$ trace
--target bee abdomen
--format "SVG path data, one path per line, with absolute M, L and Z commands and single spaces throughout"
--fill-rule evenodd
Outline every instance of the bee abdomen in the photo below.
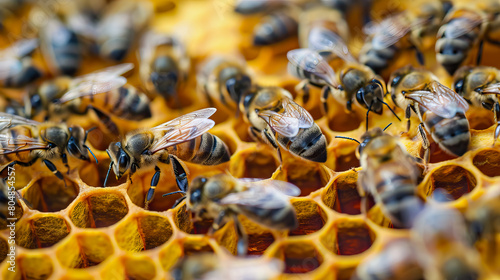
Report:
M 243 206 L 238 207 L 246 216 L 256 222 L 272 229 L 279 230 L 292 230 L 298 227 L 298 223 L 295 212 L 293 207 L 286 207 L 275 209 L 267 209 L 255 207 Z
M 199 137 L 167 149 L 169 153 L 176 156 L 182 160 L 193 163 L 205 165 L 215 165 L 229 161 L 230 153 L 225 143 L 218 137 L 209 133 L 204 133 Z
M 305 129 L 301 129 L 297 135 L 292 139 L 287 138 L 283 137 L 278 137 L 278 140 L 283 146 L 288 147 L 289 151 L 303 158 L 316 162 L 326 162 L 327 157 L 327 153 L 326 148 L 327 144 L 326 139 L 321 130 L 315 123 L 312 127 Z
M 6 87 L 22 87 L 27 85 L 36 80 L 42 76 L 41 72 L 36 68 L 33 66 L 28 66 L 23 68 L 23 70 L 19 73 L 13 76 L 12 76 L 5 80 L 4 85 Z
M 390 217 L 394 225 L 407 228 L 412 226 L 415 218 L 422 209 L 423 204 L 421 200 L 416 196 L 415 192 L 416 186 L 413 184 L 406 184 L 402 184 L 389 191 L 380 194 L 380 197 L 385 210 Z M 396 180 L 393 184 L 399 184 Z
M 147 96 L 131 86 L 123 86 L 114 91 L 108 92 L 107 94 L 115 95 L 114 102 L 113 114 L 126 119 L 135 120 L 140 120 L 151 117 L 151 113 L 149 105 L 149 100 Z
M 297 20 L 283 12 L 278 12 L 273 14 L 268 17 L 262 23 L 255 27 L 254 38 L 254 45 L 267 45 L 279 42 L 287 38 L 292 36 L 297 33 L 298 27 Z
M 366 52 L 362 52 L 359 57 L 359 62 L 369 67 L 376 73 L 380 73 L 384 69 L 388 67 L 389 61 L 393 59 L 397 50 L 395 46 L 391 46 L 383 49 L 378 49 L 371 47 L 367 47 Z
M 432 122 L 429 126 L 433 138 L 440 146 L 444 150 L 449 153 L 457 156 L 461 156 L 467 152 L 470 138 L 469 124 L 463 113 L 457 113 L 453 118 L 447 119 L 442 118 L 432 126 Z M 426 120 L 426 124 L 430 123 Z M 434 117 L 439 118 L 438 115 Z
M 62 74 L 74 76 L 79 68 L 81 60 L 81 46 L 76 33 L 71 30 L 64 27 L 58 30 L 59 34 L 53 34 L 54 37 L 51 39 L 49 44 L 53 51 L 53 59 L 56 66 Z M 63 43 L 60 38 L 64 38 L 66 39 Z

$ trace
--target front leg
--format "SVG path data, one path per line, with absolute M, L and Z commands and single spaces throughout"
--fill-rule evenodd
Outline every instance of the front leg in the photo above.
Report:
M 418 131 L 422 139 L 422 145 L 425 151 L 424 152 L 424 160 L 426 167 L 429 162 L 430 158 L 430 150 L 429 152 L 430 143 L 428 139 L 425 131 L 421 122 L 418 127 Z
M 67 169 L 67 173 L 65 174 L 69 175 L 70 169 L 69 164 L 68 166 L 68 161 L 66 153 L 62 153 L 61 158 L 63 163 Z
M 65 187 L 67 187 L 66 181 L 65 181 L 63 176 L 60 171 L 57 170 L 57 168 L 51 161 L 47 160 L 43 160 L 44 163 L 47 167 L 57 178 L 62 180 L 64 183 Z
M 182 165 L 176 157 L 172 155 L 169 155 L 169 160 L 172 165 L 172 166 L 176 180 L 177 185 L 180 191 L 186 192 L 188 187 L 188 184 L 187 173 L 184 169 Z
M 327 116 L 328 118 L 328 104 L 327 102 L 329 94 L 330 96 L 331 90 L 329 86 L 326 86 L 322 88 L 322 91 L 320 100 L 322 104 L 323 115 Z
M 248 250 L 248 236 L 243 227 L 243 226 L 239 220 L 238 221 L 237 215 L 233 215 L 234 224 L 236 228 L 237 236 L 238 234 L 237 251 L 237 255 L 240 256 L 244 256 L 247 254 Z
M 410 128 L 411 124 L 410 118 L 411 116 L 411 105 L 408 105 L 405 111 L 405 117 L 407 120 L 407 126 L 406 133 L 409 133 Z
M 152 201 L 154 199 L 155 191 L 156 188 L 160 178 L 160 174 L 161 174 L 160 170 L 156 165 L 155 167 L 155 171 L 156 171 L 152 178 L 149 190 L 148 190 L 145 201 L 145 209 L 148 210 L 149 205 Z
M 218 218 L 215 218 L 213 223 L 212 224 L 207 233 L 210 237 L 211 236 L 224 225 L 225 218 L 228 213 L 224 210 L 222 210 L 217 217 Z
M 310 91 L 309 81 L 306 79 L 304 79 L 298 84 L 294 88 L 297 93 L 302 93 L 302 99 L 305 104 L 306 102 L 305 100 L 309 98 L 309 93 L 310 95 L 309 89 Z

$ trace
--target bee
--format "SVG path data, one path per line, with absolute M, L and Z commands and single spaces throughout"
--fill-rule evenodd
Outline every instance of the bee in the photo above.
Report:
M 184 47 L 179 40 L 171 36 L 155 33 L 151 31 L 144 35 L 141 41 L 140 52 L 140 75 L 143 83 L 149 92 L 153 92 L 158 94 L 167 100 L 171 100 L 173 98 L 177 99 L 177 96 L 180 84 L 185 82 L 190 69 L 190 60 Z
M 155 194 L 155 190 L 160 178 L 160 169 L 156 166 L 158 162 L 167 163 L 172 162 L 179 189 L 186 189 L 187 183 L 186 173 L 176 158 L 194 163 L 206 165 L 214 165 L 229 161 L 230 153 L 224 142 L 217 137 L 206 132 L 214 126 L 214 121 L 207 118 L 216 112 L 216 108 L 207 108 L 187 114 L 152 128 L 139 130 L 128 133 L 120 142 L 112 142 L 106 150 L 111 160 L 104 184 L 105 188 L 111 168 L 118 179 L 129 172 L 129 179 L 140 168 L 155 166 L 155 173 L 152 179 L 150 188 L 146 196 L 145 203 L 146 210 L 153 199 Z
M 209 178 L 201 176 L 194 179 L 186 191 L 187 209 L 195 215 L 195 220 L 202 219 L 215 219 L 208 234 L 212 234 L 226 224 L 232 218 L 238 235 L 237 251 L 238 255 L 246 255 L 248 247 L 248 238 L 243 227 L 237 218 L 237 214 L 242 214 L 258 224 L 271 229 L 280 230 L 294 230 L 298 224 L 295 210 L 289 200 L 288 196 L 300 196 L 300 189 L 291 183 L 275 180 L 237 179 L 227 174 L 219 174 Z
M 300 6 L 307 3 L 308 0 L 286 0 L 288 1 L 280 0 L 238 0 L 235 4 L 235 12 L 244 15 L 250 15 L 260 13 L 272 12 L 278 9 L 291 5 L 296 5 Z
M 400 52 L 401 50 L 413 48 L 416 52 L 417 58 L 420 65 L 424 65 L 424 58 L 418 47 L 419 43 L 415 39 L 410 36 L 411 31 L 418 26 L 422 26 L 428 19 L 419 19 L 411 20 L 407 14 L 402 13 L 388 17 L 378 24 L 374 23 L 364 27 L 364 31 L 369 35 L 360 51 L 359 57 L 359 61 L 363 64 L 371 68 L 376 74 L 382 74 L 382 71 L 387 68 Z
M 500 94 L 500 72 L 497 68 L 484 66 L 471 67 L 469 66 L 464 66 L 455 72 L 453 84 L 453 90 L 477 107 L 481 107 L 494 112 L 495 121 L 497 124 L 494 134 L 494 143 L 495 143 L 500 133 L 500 106 L 498 98 Z
M 38 39 L 24 39 L 16 42 L 12 45 L 0 52 L 0 80 L 3 87 L 14 88 L 21 88 L 33 82 L 42 76 L 41 72 L 33 63 L 33 61 L 30 55 L 38 46 Z
M 199 92 L 202 92 L 207 98 L 211 104 L 216 104 L 228 109 L 232 112 L 236 112 L 241 99 L 250 89 L 252 84 L 251 76 L 249 74 L 246 69 L 246 65 L 238 60 L 238 59 L 220 56 L 215 56 L 208 59 L 203 65 L 197 75 L 197 81 Z
M 328 96 L 332 94 L 336 100 L 344 103 L 348 111 L 352 111 L 352 104 L 355 99 L 361 107 L 367 108 L 366 121 L 366 127 L 368 130 L 368 115 L 370 111 L 380 115 L 383 111 L 382 105 L 386 105 L 397 118 L 399 119 L 387 103 L 384 102 L 385 84 L 382 78 L 377 75 L 368 67 L 358 63 L 350 53 L 344 41 L 338 35 L 327 29 L 322 28 L 316 30 L 317 34 L 312 34 L 321 40 L 314 40 L 310 47 L 316 49 L 297 49 L 288 52 L 287 56 L 289 61 L 288 66 L 288 72 L 297 78 L 306 80 L 302 82 L 323 88 L 322 99 L 324 113 L 328 112 L 327 101 Z M 317 52 L 329 51 L 346 62 L 340 69 L 334 71 L 324 58 Z
M 415 69 L 410 66 L 399 69 L 392 74 L 390 79 L 391 83 L 389 89 L 393 102 L 400 108 L 405 109 L 405 116 L 407 119 L 407 132 L 410 127 L 410 121 L 411 111 L 417 114 L 421 122 L 418 127 L 418 130 L 423 142 L 423 147 L 425 150 L 425 161 L 429 163 L 429 141 L 424 130 L 424 126 L 441 149 L 450 155 L 461 156 L 467 151 L 470 140 L 469 124 L 465 116 L 469 106 L 465 99 L 447 87 L 439 83 L 437 77 L 427 70 L 419 69 Z
M 31 166 L 40 158 L 50 171 L 58 178 L 64 181 L 62 174 L 50 160 L 61 159 L 63 163 L 69 170 L 68 159 L 66 153 L 75 158 L 86 161 L 90 161 L 89 152 L 97 160 L 90 149 L 85 143 L 89 132 L 79 126 L 75 125 L 69 127 L 64 124 L 58 124 L 47 122 L 41 123 L 18 116 L 12 115 L 5 113 L 0 113 L 0 143 L 1 147 L 0 152 L 0 172 L 7 168 L 17 165 L 24 166 Z
M 365 260 L 357 266 L 355 275 L 352 279 L 367 280 L 383 279 L 394 280 L 400 279 L 417 280 L 423 279 L 423 271 L 414 253 L 416 250 L 415 245 L 408 239 L 398 239 L 391 242 L 379 253 L 372 257 Z
M 97 36 L 96 41 L 98 46 L 100 57 L 114 61 L 122 61 L 131 49 L 140 32 L 147 26 L 152 14 L 152 7 L 150 2 L 142 1 L 118 0 L 108 5 L 97 27 Z
M 171 273 L 174 280 L 205 280 L 228 279 L 264 280 L 275 279 L 283 271 L 284 267 L 283 262 L 277 259 L 259 258 L 225 258 L 222 263 L 217 257 L 212 254 L 204 253 L 184 257 L 175 265 Z
M 292 7 L 287 7 L 273 12 L 264 17 L 254 28 L 253 43 L 256 46 L 260 46 L 269 45 L 280 42 L 297 34 L 298 26 L 298 11 Z
M 326 145 L 327 147 L 326 139 L 318 125 L 314 123 L 312 116 L 302 107 L 293 101 L 292 95 L 284 89 L 279 87 L 263 87 L 257 89 L 255 93 L 246 95 L 240 106 L 244 116 L 245 121 L 250 125 L 250 133 L 254 138 L 259 139 L 270 144 L 278 151 L 278 155 L 281 163 L 281 149 L 285 149 L 289 151 L 293 154 L 305 159 L 317 162 L 325 162 L 327 158 Z
M 418 259 L 425 272 L 424 279 L 481 279 L 481 272 L 482 270 L 477 250 L 468 243 L 467 228 L 463 216 L 455 209 L 442 206 L 428 204 L 416 219 L 415 224 L 411 232 L 411 238 L 415 246 L 415 252 Z
M 410 228 L 423 205 L 422 201 L 417 195 L 417 190 L 418 180 L 420 176 L 419 160 L 413 157 L 407 153 L 405 147 L 394 137 L 384 132 L 387 127 L 382 130 L 377 127 L 364 133 L 359 141 L 352 138 L 340 136 L 335 137 L 356 141 L 359 145 L 356 151 L 356 155 L 360 161 L 362 169 L 358 175 L 357 189 L 363 200 L 361 204 L 362 213 L 366 214 L 366 201 L 367 193 L 372 195 L 386 217 L 390 218 L 394 226 L 402 228 Z

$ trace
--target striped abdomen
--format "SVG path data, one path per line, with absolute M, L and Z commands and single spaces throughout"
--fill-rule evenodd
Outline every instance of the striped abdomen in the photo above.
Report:
M 467 152 L 470 139 L 469 123 L 464 114 L 465 113 L 458 112 L 454 117 L 447 119 L 439 116 L 429 111 L 424 111 L 423 106 L 419 106 L 425 127 L 431 134 L 434 141 L 438 143 L 441 149 L 450 154 L 457 156 L 461 156 Z
M 284 12 L 279 11 L 264 18 L 262 22 L 255 27 L 254 32 L 254 45 L 260 46 L 261 45 L 268 45 L 276 43 L 293 36 L 297 34 L 298 26 L 297 20 L 292 16 Z
M 326 162 L 327 157 L 327 153 L 326 148 L 327 144 L 326 139 L 318 125 L 314 124 L 312 127 L 304 129 L 300 129 L 298 134 L 294 138 L 289 138 L 278 135 L 277 141 L 284 147 L 292 153 L 297 155 L 308 160 L 319 162 Z
M 119 61 L 123 60 L 130 50 L 136 33 L 136 31 L 133 25 L 133 18 L 127 14 L 114 14 L 103 20 L 103 22 L 99 28 L 101 35 L 99 39 L 99 52 L 102 57 L 115 61 Z
M 389 66 L 389 62 L 393 60 L 399 50 L 399 48 L 394 45 L 388 47 L 380 48 L 376 47 L 370 42 L 364 45 L 360 53 L 359 58 L 359 62 L 371 68 L 375 73 L 379 74 L 385 69 Z
M 80 66 L 82 58 L 81 48 L 81 44 L 75 32 L 68 28 L 60 22 L 53 19 L 46 29 L 44 33 L 45 48 L 48 53 L 45 57 L 51 60 L 50 63 L 59 72 L 64 75 L 68 75 L 72 76 L 76 74 Z
M 215 165 L 229 161 L 230 153 L 225 143 L 218 137 L 209 133 L 203 133 L 201 136 L 186 142 L 167 148 L 166 151 L 170 154 L 177 156 L 181 160 L 193 163 L 205 165 Z
M 298 227 L 298 223 L 294 209 L 291 205 L 286 207 L 274 209 L 269 209 L 239 205 L 238 208 L 244 215 L 257 223 L 265 226 L 272 229 L 279 230 L 292 230 Z

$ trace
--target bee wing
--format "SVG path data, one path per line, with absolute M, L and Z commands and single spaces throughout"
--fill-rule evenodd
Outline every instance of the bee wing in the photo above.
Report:
M 309 34 L 309 48 L 318 51 L 330 51 L 340 58 L 346 61 L 351 62 L 355 62 L 357 61 L 350 52 L 344 40 L 339 36 L 330 30 L 321 27 L 319 28 L 313 28 Z
M 373 29 L 374 35 L 372 41 L 373 46 L 378 49 L 384 49 L 389 47 L 395 44 L 411 30 L 412 25 L 403 15 L 399 14 L 398 15 L 392 16 L 384 20 L 378 25 Z
M 283 98 L 282 101 L 282 105 L 284 109 L 284 114 L 285 116 L 294 118 L 298 119 L 299 123 L 299 128 L 308 128 L 314 125 L 314 120 L 310 113 L 301 106 L 293 101 L 292 99 L 288 98 Z
M 0 155 L 3 155 L 38 149 L 47 149 L 48 147 L 47 143 L 42 142 L 41 140 L 28 137 L 24 135 L 18 135 L 15 137 L 11 137 L 10 135 L 0 134 L 0 142 L 3 146 L 0 149 Z
M 299 119 L 272 111 L 268 110 L 258 112 L 258 116 L 265 120 L 272 129 L 279 134 L 285 137 L 295 137 L 298 133 L 300 128 L 299 123 Z
M 406 94 L 405 97 L 413 100 L 417 102 L 422 106 L 426 108 L 432 112 L 444 118 L 450 118 L 454 116 L 461 108 L 465 113 L 468 109 L 468 105 L 465 99 L 456 93 L 452 90 L 441 84 L 435 81 L 430 84 L 430 91 L 417 91 Z
M 491 84 L 481 90 L 485 94 L 495 94 L 500 95 L 500 83 L 493 83 L 495 84 Z
M 123 77 L 119 76 L 106 80 L 95 80 L 83 81 L 73 85 L 59 100 L 60 103 L 62 103 L 75 99 L 87 96 L 90 96 L 111 91 L 112 90 L 121 87 L 127 83 L 127 79 Z
M 250 178 L 240 178 L 236 180 L 248 185 L 261 186 L 267 188 L 272 188 L 287 196 L 296 196 L 300 195 L 301 191 L 297 186 L 288 182 L 284 181 L 268 179 Z
M 298 49 L 292 50 L 287 53 L 287 57 L 290 63 L 294 66 L 318 76 L 325 80 L 329 84 L 333 86 L 338 86 L 338 84 L 335 80 L 335 74 L 333 70 L 328 63 L 324 60 L 322 56 L 315 51 L 308 49 L 302 48 L 304 49 Z
M 483 19 L 478 18 L 474 19 L 462 17 L 458 18 L 455 18 L 447 24 L 447 25 L 444 31 L 444 35 L 448 38 L 457 38 L 461 36 L 470 32 L 477 27 L 483 22 Z
M 207 118 L 215 113 L 216 109 L 214 108 L 207 108 L 205 109 L 199 110 L 182 116 L 155 127 L 150 130 L 155 131 L 160 131 L 165 132 L 163 137 L 153 143 L 150 149 L 150 152 L 154 153 L 170 146 L 176 145 L 185 142 L 202 135 L 214 126 L 215 122 Z
M 32 39 L 19 40 L 9 47 L 1 51 L 0 57 L 12 57 L 21 58 L 29 54 L 35 50 L 38 46 L 38 39 L 34 38 Z
M 263 209 L 278 209 L 286 207 L 290 204 L 289 198 L 281 192 L 275 187 L 267 187 L 269 183 L 267 184 L 263 184 L 259 182 L 255 182 L 248 186 L 250 187 L 245 191 L 235 193 L 231 193 L 226 196 L 219 201 L 219 204 L 224 205 L 232 205 L 249 207 L 253 207 Z M 271 180 L 268 182 L 272 182 L 276 180 Z
M 22 125 L 36 126 L 40 124 L 39 122 L 24 118 L 19 116 L 6 113 L 2 112 L 0 112 L 0 130 L 1 130 L 15 126 Z
M 90 81 L 97 81 L 108 80 L 120 76 L 134 68 L 134 63 L 124 63 L 117 65 L 108 67 L 88 74 L 77 77 L 72 82 L 76 84 L 83 82 Z

